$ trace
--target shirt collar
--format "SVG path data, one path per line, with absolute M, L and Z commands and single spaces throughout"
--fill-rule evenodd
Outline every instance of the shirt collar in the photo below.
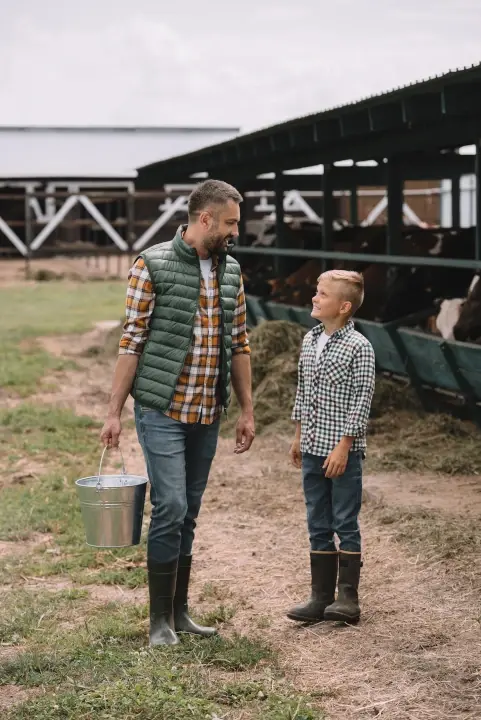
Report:
M 343 327 L 335 331 L 330 337 L 335 338 L 341 338 L 345 336 L 354 329 L 354 323 L 351 318 Z M 317 341 L 317 340 L 324 330 L 324 325 L 320 322 L 313 330 L 313 340 Z

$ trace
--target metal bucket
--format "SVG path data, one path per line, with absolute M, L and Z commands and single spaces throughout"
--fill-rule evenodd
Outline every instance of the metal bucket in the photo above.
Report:
M 141 536 L 142 525 L 146 492 L 147 478 L 127 474 L 122 454 L 122 473 L 117 475 L 102 475 L 101 471 L 103 459 L 107 449 L 106 445 L 102 454 L 97 476 L 78 479 L 75 483 L 81 507 L 82 517 L 86 534 L 86 541 L 89 546 L 105 548 L 120 548 L 139 544 Z

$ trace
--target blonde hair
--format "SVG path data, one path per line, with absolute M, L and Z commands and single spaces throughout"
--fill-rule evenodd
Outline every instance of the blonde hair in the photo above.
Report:
M 351 303 L 351 310 L 350 315 L 353 315 L 362 305 L 364 298 L 364 280 L 362 274 L 352 271 L 335 269 L 326 271 L 319 276 L 318 282 L 322 279 L 330 280 L 342 285 L 342 289 L 343 299 Z

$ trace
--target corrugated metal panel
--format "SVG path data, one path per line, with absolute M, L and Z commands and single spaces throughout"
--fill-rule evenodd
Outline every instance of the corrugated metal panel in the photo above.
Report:
M 38 128 L 0 127 L 0 177 L 4 179 L 27 178 L 136 177 L 136 168 L 146 164 L 189 152 L 236 137 L 239 131 L 235 128 L 104 128 L 100 127 L 86 128 Z

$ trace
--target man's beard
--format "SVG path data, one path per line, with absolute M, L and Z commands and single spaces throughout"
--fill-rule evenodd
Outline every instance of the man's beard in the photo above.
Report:
M 211 253 L 217 253 L 215 254 L 226 252 L 234 245 L 234 235 L 229 235 L 225 236 L 218 233 L 215 233 L 208 237 L 204 241 L 204 245 L 207 250 Z

